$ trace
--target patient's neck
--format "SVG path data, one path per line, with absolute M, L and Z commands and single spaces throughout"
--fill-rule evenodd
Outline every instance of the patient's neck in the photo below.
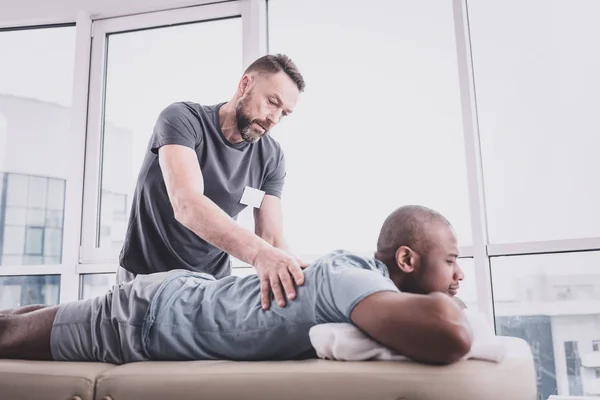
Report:
M 375 258 L 382 262 L 386 265 L 388 272 L 390 278 L 397 288 L 401 290 L 404 282 L 406 278 L 405 274 L 402 273 L 396 264 L 395 258 L 391 258 L 389 259 L 379 254 L 376 254 Z

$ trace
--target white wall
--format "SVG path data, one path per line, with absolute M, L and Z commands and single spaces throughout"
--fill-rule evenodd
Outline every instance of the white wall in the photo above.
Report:
M 0 5 L 0 26 L 25 25 L 43 23 L 74 22 L 79 10 L 85 11 L 93 18 L 103 18 L 152 11 L 217 2 L 222 0 L 148 0 L 141 1 L 137 0 L 1 0 Z

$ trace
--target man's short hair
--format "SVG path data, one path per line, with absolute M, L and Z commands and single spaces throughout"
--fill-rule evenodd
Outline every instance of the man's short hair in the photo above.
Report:
M 431 244 L 426 234 L 427 229 L 433 224 L 440 223 L 451 226 L 450 222 L 440 213 L 424 206 L 412 205 L 408 205 L 399 208 L 392 212 L 386 219 L 381 229 L 377 244 L 377 249 L 376 256 L 387 260 L 393 258 L 398 248 L 405 245 L 425 257 L 430 249 Z
M 288 75 L 297 86 L 300 92 L 304 92 L 305 85 L 304 78 L 293 61 L 287 56 L 283 54 L 278 54 L 274 55 L 266 55 L 259 58 L 247 67 L 244 73 L 255 72 L 266 74 L 274 74 L 283 71 Z

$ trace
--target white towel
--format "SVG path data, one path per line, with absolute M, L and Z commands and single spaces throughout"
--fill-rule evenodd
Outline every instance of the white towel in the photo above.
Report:
M 309 331 L 310 342 L 316 351 L 319 358 L 332 360 L 347 361 L 380 360 L 380 361 L 409 360 L 408 358 L 389 349 L 374 341 L 353 325 L 348 323 L 327 323 L 314 326 Z M 465 309 L 465 313 L 473 332 L 473 341 L 471 349 L 463 359 L 477 359 L 495 362 L 501 362 L 506 351 L 501 341 L 496 337 L 492 327 L 488 324 L 484 314 Z

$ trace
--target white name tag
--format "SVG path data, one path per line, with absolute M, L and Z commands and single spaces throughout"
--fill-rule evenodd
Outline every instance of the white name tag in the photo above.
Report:
M 263 199 L 266 192 L 247 186 L 246 186 L 243 193 L 240 203 L 249 206 L 256 208 L 260 208 Z

